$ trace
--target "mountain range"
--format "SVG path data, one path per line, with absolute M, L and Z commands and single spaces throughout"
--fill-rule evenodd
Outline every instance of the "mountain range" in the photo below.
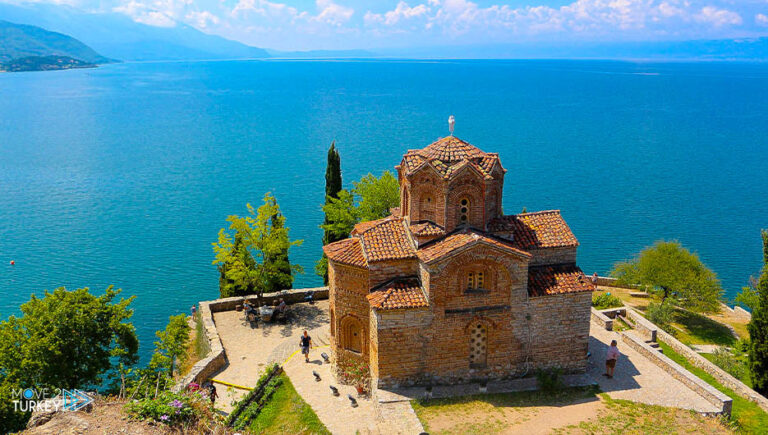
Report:
M 55 56 L 73 58 L 89 64 L 97 64 L 109 62 L 109 59 L 101 55 L 90 47 L 78 40 L 67 35 L 46 30 L 37 26 L 18 24 L 0 20 L 0 64 L 16 59 L 31 57 Z
M 20 4 L 0 3 L 0 19 L 16 23 L 38 26 L 51 31 L 69 35 L 109 58 L 126 61 L 223 59 L 264 58 L 270 56 L 265 50 L 247 45 L 218 36 L 204 33 L 188 25 L 179 22 L 173 27 L 156 27 L 135 22 L 128 16 L 118 13 L 91 13 L 63 4 L 27 3 Z

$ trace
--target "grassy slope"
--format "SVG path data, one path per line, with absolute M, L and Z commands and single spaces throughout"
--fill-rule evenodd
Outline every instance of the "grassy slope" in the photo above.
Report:
M 282 383 L 268 403 L 251 423 L 249 427 L 250 431 L 260 434 L 330 434 L 309 405 L 298 395 L 288 377 L 282 373 Z
M 733 399 L 732 420 L 743 431 L 747 433 L 764 434 L 768 433 L 768 414 L 764 411 L 756 404 L 739 396 L 734 392 L 721 384 L 713 377 L 704 371 L 690 364 L 686 358 L 676 352 L 666 344 L 660 341 L 659 344 L 663 350 L 664 354 L 697 376 Z

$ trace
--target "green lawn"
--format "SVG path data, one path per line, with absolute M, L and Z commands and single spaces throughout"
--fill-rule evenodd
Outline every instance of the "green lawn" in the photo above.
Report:
M 726 326 L 706 316 L 688 311 L 679 309 L 675 311 L 674 320 L 674 325 L 679 327 L 675 332 L 676 338 L 687 345 L 694 344 L 711 344 L 725 346 L 734 346 L 737 342 L 730 329 Z
M 287 375 L 281 374 L 282 382 L 269 401 L 249 426 L 249 432 L 260 434 L 330 434 L 312 409 L 298 394 Z
M 719 383 L 716 379 L 704 371 L 694 366 L 684 357 L 676 352 L 665 343 L 659 340 L 659 342 L 664 354 L 703 380 L 719 390 L 733 399 L 733 403 L 731 421 L 737 426 L 739 430 L 745 433 L 760 434 L 768 434 L 768 414 L 755 403 L 743 398 L 728 388 Z

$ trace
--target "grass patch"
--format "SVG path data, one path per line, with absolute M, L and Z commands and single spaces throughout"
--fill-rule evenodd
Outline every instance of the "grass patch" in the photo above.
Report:
M 562 389 L 550 392 L 537 391 L 508 393 L 486 394 L 427 400 L 415 400 L 411 402 L 413 409 L 427 432 L 446 435 L 455 434 L 484 434 L 497 433 L 509 428 L 508 415 L 504 415 L 511 411 L 515 413 L 515 420 L 524 421 L 532 416 L 533 407 L 542 406 L 562 405 L 585 399 L 594 399 L 599 391 L 598 387 L 578 387 Z M 456 421 L 449 427 L 436 421 L 448 418 Z
M 330 434 L 312 409 L 298 394 L 286 374 L 281 374 L 282 382 L 269 401 L 248 427 L 251 432 L 259 434 Z
M 728 327 L 710 318 L 700 314 L 678 309 L 675 313 L 674 318 L 674 324 L 681 329 L 676 330 L 676 338 L 686 344 L 713 344 L 723 346 L 733 346 L 737 343 L 737 339 Z
M 194 318 L 193 317 L 195 325 L 190 331 L 190 339 L 187 345 L 186 352 L 186 356 L 179 367 L 179 376 L 183 376 L 187 374 L 195 364 L 206 356 L 210 350 L 210 346 L 203 325 L 200 313 L 196 311 Z
M 664 354 L 701 379 L 708 383 L 733 399 L 731 422 L 735 424 L 738 429 L 746 433 L 764 434 L 768 432 L 768 414 L 755 403 L 743 398 L 730 389 L 722 385 L 712 376 L 701 369 L 692 365 L 686 358 L 676 352 L 664 342 L 660 341 L 659 342 Z
M 694 412 L 680 409 L 637 403 L 626 400 L 618 400 L 610 398 L 607 394 L 599 394 L 607 408 L 598 418 L 556 430 L 552 433 L 561 434 L 583 433 L 588 434 L 660 434 L 700 433 L 711 434 L 731 433 L 731 431 L 716 420 L 701 416 Z

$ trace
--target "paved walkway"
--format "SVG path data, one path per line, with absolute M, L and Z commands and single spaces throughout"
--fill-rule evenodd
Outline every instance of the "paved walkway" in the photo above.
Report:
M 282 363 L 293 351 L 297 350 L 299 337 L 305 329 L 310 330 L 329 324 L 328 300 L 321 300 L 312 305 L 304 303 L 290 305 L 291 314 L 288 324 L 265 324 L 260 322 L 254 329 L 246 322 L 242 311 L 229 311 L 214 313 L 214 322 L 227 355 L 228 364 L 211 377 L 216 380 L 250 388 L 254 387 L 266 367 L 274 362 Z M 216 403 L 216 408 L 227 413 L 232 410 L 232 403 L 247 394 L 248 390 L 228 386 L 224 384 L 217 384 L 218 399 Z
M 621 341 L 619 333 L 606 330 L 592 322 L 590 333 L 589 350 L 591 354 L 587 375 L 600 385 L 601 390 L 608 393 L 613 399 L 624 399 L 642 403 L 693 410 L 699 412 L 717 412 L 717 408 L 698 394 Z M 615 375 L 611 380 L 601 375 L 605 372 L 604 364 L 606 351 L 611 340 L 617 340 L 619 349 L 622 355 L 618 360 L 615 370 Z

